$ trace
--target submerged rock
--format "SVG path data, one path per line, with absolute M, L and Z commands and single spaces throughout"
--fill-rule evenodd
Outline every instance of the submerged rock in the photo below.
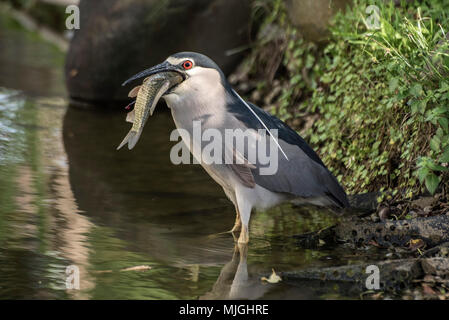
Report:
M 449 235 L 447 231 L 449 228 L 449 217 L 444 215 L 406 220 L 388 221 L 376 223 L 361 221 L 346 221 L 335 226 L 335 234 L 338 239 L 357 244 L 367 244 L 373 242 L 381 246 L 389 246 L 393 245 L 402 246 L 406 246 L 412 239 L 422 239 L 428 247 L 434 246 L 449 240 Z
M 356 207 L 353 212 L 347 212 L 336 225 L 314 232 L 294 236 L 298 245 L 304 248 L 312 248 L 316 250 L 341 250 L 348 259 L 349 265 L 289 271 L 280 273 L 284 281 L 302 285 L 304 281 L 319 281 L 323 286 L 344 285 L 345 290 L 361 294 L 368 290 L 364 283 L 368 276 L 367 267 L 371 265 L 378 267 L 380 275 L 380 291 L 374 291 L 366 296 L 372 299 L 384 298 L 383 292 L 395 295 L 399 294 L 404 299 L 422 299 L 424 296 L 429 299 L 448 299 L 449 295 L 444 293 L 449 280 L 449 218 L 445 204 L 447 200 L 439 196 L 425 197 L 414 200 L 404 200 L 393 203 L 388 207 L 379 206 L 376 212 L 368 211 L 368 217 L 364 211 Z M 422 208 L 426 215 L 411 219 L 397 220 L 386 220 L 374 223 L 371 218 L 378 215 L 384 208 L 394 209 L 407 216 L 411 215 L 409 210 Z M 353 206 L 360 203 L 365 205 L 367 201 L 358 201 L 361 197 L 355 196 L 351 198 Z M 355 249 L 356 254 L 352 255 L 347 248 Z M 364 200 L 375 198 L 363 196 Z M 319 243 L 326 243 L 325 247 L 321 247 Z M 349 261 L 371 261 L 356 263 Z
M 373 263 L 366 263 L 333 267 L 322 268 L 318 268 L 280 273 L 282 277 L 285 281 L 311 280 L 347 282 L 351 282 L 362 291 L 366 290 L 366 283 L 367 277 L 371 274 L 368 267 L 373 265 L 379 269 L 379 289 L 386 291 L 398 291 L 410 285 L 412 281 L 422 276 L 423 272 L 418 259 L 401 259 L 397 260 L 377 261 Z
M 342 219 L 337 225 L 326 228 L 319 231 L 294 236 L 299 246 L 307 248 L 315 248 L 319 247 L 320 240 L 324 241 L 327 245 L 334 245 L 342 242 L 351 243 L 355 245 L 374 245 L 378 247 L 388 247 L 393 246 L 406 247 L 409 249 L 415 249 L 430 248 L 449 241 L 449 216 L 443 215 L 402 220 L 387 220 L 379 222 L 375 222 L 365 219 L 361 219 L 353 214 L 352 216 Z
M 210 56 L 228 74 L 242 58 L 241 53 L 228 55 L 227 51 L 244 46 L 248 43 L 248 32 L 250 16 L 250 7 L 249 0 L 194 0 L 190 1 L 180 0 L 101 0 L 95 1 L 81 0 L 80 5 L 80 29 L 76 31 L 70 45 L 66 60 L 66 82 L 71 99 L 86 101 L 109 101 L 126 99 L 129 88 L 122 88 L 121 83 L 135 73 L 161 62 L 169 55 L 181 51 L 196 51 Z

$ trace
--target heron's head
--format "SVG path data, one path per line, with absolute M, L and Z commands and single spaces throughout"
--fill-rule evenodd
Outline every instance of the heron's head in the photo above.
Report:
M 123 85 L 125 85 L 132 81 L 150 76 L 159 73 L 165 73 L 174 75 L 178 74 L 182 76 L 183 80 L 172 87 L 162 96 L 167 100 L 182 100 L 188 97 L 201 97 L 207 95 L 216 94 L 218 90 L 225 90 L 227 83 L 225 76 L 215 62 L 205 55 L 193 52 L 182 52 L 171 55 L 163 62 L 155 66 L 145 70 L 125 81 Z

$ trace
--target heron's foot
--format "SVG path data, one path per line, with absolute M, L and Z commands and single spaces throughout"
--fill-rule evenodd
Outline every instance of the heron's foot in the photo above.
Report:
M 207 238 L 208 239 L 214 239 L 219 237 L 225 234 L 231 233 L 230 231 L 226 231 L 224 232 L 216 233 L 208 235 Z
M 234 228 L 230 230 L 222 232 L 211 234 L 207 236 L 209 239 L 213 239 L 219 237 L 219 236 L 227 234 L 231 234 L 234 238 L 235 240 L 235 233 L 239 230 L 235 231 L 235 229 L 234 231 L 235 225 Z
M 235 223 L 232 229 L 228 231 L 218 233 L 210 235 L 209 238 L 214 238 L 220 235 L 231 233 L 235 239 L 235 235 L 234 234 L 241 230 L 241 222 L 239 217 L 238 219 L 236 219 Z
M 233 227 L 231 230 L 214 234 L 209 235 L 208 238 L 211 239 L 217 238 L 218 236 L 230 233 L 233 237 L 235 242 L 241 243 L 240 240 L 240 239 L 242 236 L 242 225 L 239 213 L 237 209 L 237 213 L 235 222 Z M 236 233 L 239 231 L 241 231 L 239 240 L 237 240 Z M 249 234 L 247 230 L 245 234 Z M 243 242 L 244 244 L 249 243 L 247 242 Z M 248 236 L 245 237 L 248 238 Z
M 233 233 L 237 232 L 241 230 L 241 222 L 239 218 L 238 221 L 237 219 L 233 227 L 229 232 Z

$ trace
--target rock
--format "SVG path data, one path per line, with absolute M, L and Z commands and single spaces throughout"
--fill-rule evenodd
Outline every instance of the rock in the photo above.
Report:
M 75 31 L 66 60 L 66 82 L 71 99 L 94 102 L 125 100 L 130 88 L 122 88 L 120 83 L 136 73 L 161 62 L 169 55 L 181 51 L 196 51 L 210 56 L 222 69 L 225 73 L 229 73 L 241 60 L 243 54 L 226 55 L 227 51 L 246 45 L 248 41 L 248 30 L 250 15 L 250 0 L 194 0 L 190 1 L 180 0 L 100 0 L 94 1 L 80 0 L 80 29 Z
M 406 220 L 388 221 L 376 223 L 357 220 L 353 221 L 343 221 L 334 227 L 334 231 L 337 238 L 343 241 L 351 242 L 355 244 L 367 244 L 374 241 L 379 245 L 386 247 L 392 245 L 405 246 L 409 244 L 410 240 L 422 239 L 429 248 L 444 242 L 449 241 L 449 235 L 447 231 L 449 228 L 449 218 L 444 215 L 436 216 Z
M 443 257 L 449 257 L 449 242 L 444 242 L 444 243 L 429 249 L 424 252 L 423 256 L 426 257 L 436 256 Z
M 326 39 L 329 21 L 336 12 L 343 9 L 353 1 L 348 0 L 285 0 L 289 18 L 292 24 L 298 28 L 303 36 L 308 40 L 318 42 Z
M 420 215 L 419 216 L 418 212 L 412 210 L 412 211 L 409 212 L 408 215 L 412 219 L 418 218 Z M 423 213 L 425 212 L 421 211 L 419 211 Z
M 432 212 L 432 207 L 430 206 L 428 206 L 424 208 L 423 211 L 425 214 L 428 214 Z
M 379 222 L 380 220 L 379 216 L 375 213 L 373 213 L 370 217 L 372 222 Z
M 383 207 L 379 210 L 378 215 L 380 219 L 380 220 L 384 221 L 388 219 L 390 215 L 390 209 L 387 207 Z
M 320 238 L 328 244 L 336 243 L 341 241 L 358 245 L 375 245 L 379 247 L 388 247 L 392 246 L 409 247 L 409 249 L 426 247 L 431 248 L 441 244 L 443 250 L 447 250 L 447 244 L 443 245 L 443 243 L 449 243 L 449 218 L 445 215 L 434 216 L 403 220 L 372 222 L 372 214 L 369 218 L 369 221 L 363 220 L 354 215 L 343 218 L 338 224 L 316 232 L 313 232 L 292 236 L 296 239 L 299 246 L 307 248 L 317 248 Z
M 449 278 L 449 258 L 433 257 L 435 258 L 430 258 L 424 259 L 421 261 L 421 265 L 425 273 L 425 274 L 430 275 L 439 276 L 443 278 Z
M 411 202 L 412 206 L 417 207 L 423 209 L 430 207 L 436 202 L 436 199 L 433 197 L 421 197 Z
M 380 289 L 384 291 L 395 291 L 400 290 L 407 286 L 412 284 L 412 281 L 422 276 L 422 271 L 418 259 L 401 259 L 397 260 L 379 261 L 372 263 L 366 263 L 333 267 L 319 268 L 315 268 L 303 270 L 284 272 L 280 273 L 283 280 L 287 282 L 295 282 L 299 280 L 319 280 L 325 282 L 333 281 L 344 282 L 351 282 L 357 284 L 362 291 L 366 290 L 365 282 L 370 273 L 367 273 L 367 267 L 371 265 L 377 266 L 380 273 L 379 278 Z

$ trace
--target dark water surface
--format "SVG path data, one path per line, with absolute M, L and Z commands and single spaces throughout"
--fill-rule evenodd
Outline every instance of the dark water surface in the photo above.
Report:
M 235 217 L 234 209 L 219 186 L 198 166 L 189 165 L 175 166 L 169 160 L 170 148 L 176 143 L 168 141 L 173 123 L 163 104 L 158 106 L 154 116 L 149 120 L 142 138 L 134 150 L 114 150 L 130 128 L 122 111 L 112 112 L 100 107 L 87 110 L 68 108 L 63 78 L 63 54 L 34 35 L 24 31 L 0 14 L 0 98 L 0 299 L 30 298 L 55 299 L 207 299 L 215 298 L 270 299 L 341 298 L 338 288 L 321 287 L 315 282 L 266 284 L 260 280 L 261 274 L 269 274 L 271 270 L 282 271 L 347 263 L 332 250 L 312 250 L 298 248 L 290 235 L 316 230 L 332 224 L 335 218 L 329 212 L 294 208 L 288 205 L 268 211 L 253 214 L 250 227 L 251 242 L 247 251 L 235 252 L 233 239 L 230 234 L 215 235 L 231 228 Z M 66 267 L 74 264 L 80 269 L 80 290 L 67 290 L 66 285 Z M 150 266 L 146 271 L 122 271 L 136 266 Z

